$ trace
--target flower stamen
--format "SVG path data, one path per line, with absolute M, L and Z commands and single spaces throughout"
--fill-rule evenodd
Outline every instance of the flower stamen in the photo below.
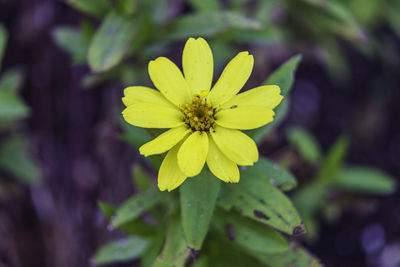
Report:
M 213 109 L 211 104 L 207 104 L 206 97 L 209 93 L 207 91 L 203 91 L 199 94 L 194 95 L 191 104 L 185 104 L 181 106 L 181 110 L 184 115 L 184 121 L 188 126 L 190 128 L 194 131 L 208 131 L 214 125 L 215 119 L 214 114 L 215 116 L 215 109 Z

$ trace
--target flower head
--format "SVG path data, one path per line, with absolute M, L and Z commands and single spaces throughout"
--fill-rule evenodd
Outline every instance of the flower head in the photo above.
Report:
M 274 117 L 273 109 L 281 102 L 280 87 L 273 85 L 261 86 L 238 94 L 250 76 L 254 62 L 253 56 L 246 52 L 241 52 L 230 61 L 223 71 L 219 79 L 211 89 L 213 74 L 213 58 L 211 49 L 205 40 L 201 38 L 196 39 L 190 38 L 185 45 L 182 58 L 183 74 L 175 64 L 165 57 L 160 57 L 149 63 L 148 69 L 150 77 L 158 91 L 147 87 L 135 86 L 126 88 L 122 100 L 126 107 L 122 114 L 126 121 L 133 125 L 146 128 L 171 128 L 153 140 L 141 146 L 139 150 L 142 155 L 146 156 L 168 152 L 161 165 L 158 176 L 158 185 L 161 190 L 171 191 L 183 183 L 187 177 L 193 177 L 200 173 L 205 163 L 214 175 L 225 182 L 234 183 L 238 182 L 240 177 L 238 165 L 246 166 L 253 165 L 258 159 L 258 152 L 257 147 L 253 140 L 241 131 L 260 127 L 272 121 Z

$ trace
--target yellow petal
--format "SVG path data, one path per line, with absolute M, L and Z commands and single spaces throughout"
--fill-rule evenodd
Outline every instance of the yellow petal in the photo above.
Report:
M 143 145 L 139 148 L 140 153 L 146 157 L 150 155 L 156 154 L 160 154 L 170 149 L 174 146 L 186 136 L 190 131 L 185 125 L 183 125 L 169 130 L 163 133 L 156 138 L 149 142 Z
M 126 107 L 127 106 L 138 103 L 150 103 L 167 106 L 168 107 L 174 107 L 172 103 L 167 100 L 161 93 L 156 90 L 152 89 L 148 87 L 140 86 L 131 86 L 133 87 L 128 87 L 124 89 L 124 96 L 122 100 Z
M 252 71 L 254 62 L 253 56 L 248 54 L 248 52 L 241 52 L 231 60 L 225 68 L 222 73 L 220 77 L 210 92 L 207 98 L 208 102 L 215 106 L 215 107 L 226 102 L 239 92 L 244 85 L 248 79 Z
M 185 180 L 187 176 L 183 173 L 178 166 L 177 161 L 177 154 L 181 144 L 179 143 L 172 148 L 167 154 L 160 167 L 158 175 L 158 186 L 161 191 L 167 190 L 170 191 L 176 188 L 182 184 Z
M 191 91 L 187 83 L 178 67 L 174 63 L 168 59 L 164 57 L 160 57 L 155 60 L 150 62 L 148 68 L 150 77 L 153 82 L 155 86 L 164 96 L 166 98 L 173 103 L 178 106 L 182 104 L 189 103 L 191 100 Z
M 278 85 L 264 85 L 264 86 L 260 86 L 244 92 L 234 96 L 231 99 L 221 106 L 222 109 L 238 106 L 236 107 L 249 106 L 263 106 L 268 108 L 273 109 L 278 105 L 279 105 L 283 98 L 280 94 L 281 91 Z
M 184 124 L 183 119 L 183 115 L 179 109 L 175 108 L 169 108 L 161 105 L 146 103 L 138 103 L 129 106 L 122 112 L 124 119 L 129 123 L 135 126 L 147 128 L 172 128 L 180 126 Z
M 225 156 L 239 165 L 253 165 L 254 162 L 258 161 L 258 152 L 257 147 L 253 140 L 245 134 L 238 130 L 229 129 L 216 125 L 214 129 L 210 129 L 210 133 L 218 148 L 223 152 Z
M 209 149 L 206 162 L 210 170 L 214 175 L 220 179 L 225 182 L 232 183 L 238 183 L 240 176 L 239 170 L 236 164 L 225 156 L 218 148 L 211 137 L 209 140 Z
M 219 125 L 227 128 L 247 130 L 257 128 L 262 126 L 272 121 L 274 117 L 275 113 L 269 108 L 264 107 L 260 106 L 238 106 L 234 108 L 230 108 L 223 110 L 219 111 L 216 115 L 216 123 Z
M 189 38 L 185 45 L 183 52 L 182 61 L 182 65 L 185 78 L 191 89 L 193 94 L 200 94 L 200 92 L 204 90 L 208 91 L 210 90 L 213 76 L 213 57 L 212 52 L 207 42 L 202 38 L 195 39 L 193 38 Z
M 178 164 L 183 173 L 190 177 L 195 176 L 200 173 L 203 167 L 206 160 L 208 149 L 208 137 L 207 133 L 203 132 L 196 131 L 190 135 L 184 142 L 179 150 L 178 155 Z

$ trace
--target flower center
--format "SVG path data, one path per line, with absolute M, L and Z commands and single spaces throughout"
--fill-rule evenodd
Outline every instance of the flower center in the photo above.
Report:
M 185 104 L 180 107 L 184 115 L 184 122 L 194 131 L 208 131 L 214 125 L 215 117 L 214 119 L 215 109 L 213 109 L 211 104 L 207 104 L 205 97 L 207 96 L 208 92 L 206 91 L 202 91 L 199 96 L 198 94 L 194 95 L 191 104 Z

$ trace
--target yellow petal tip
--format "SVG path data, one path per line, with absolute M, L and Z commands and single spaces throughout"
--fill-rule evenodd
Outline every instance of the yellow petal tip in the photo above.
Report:
M 147 154 L 142 147 L 143 147 L 143 146 L 139 148 L 139 153 L 145 157 L 149 156 Z

